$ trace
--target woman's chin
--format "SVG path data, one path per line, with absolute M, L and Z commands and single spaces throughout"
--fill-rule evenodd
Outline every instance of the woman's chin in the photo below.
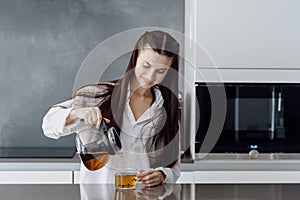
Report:
M 144 89 L 149 89 L 155 85 L 152 83 L 146 83 L 144 82 L 140 84 L 140 87 Z
M 145 84 L 140 86 L 142 87 L 140 88 L 146 89 L 150 89 L 152 87 L 152 83 L 151 85 L 149 84 Z

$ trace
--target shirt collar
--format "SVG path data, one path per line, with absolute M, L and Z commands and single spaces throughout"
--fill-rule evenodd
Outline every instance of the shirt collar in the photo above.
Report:
M 152 104 L 157 108 L 161 108 L 163 106 L 164 100 L 162 96 L 161 91 L 158 89 L 160 88 L 154 87 L 155 99 L 154 103 Z M 127 100 L 129 103 L 130 99 L 130 84 L 129 82 L 127 89 Z

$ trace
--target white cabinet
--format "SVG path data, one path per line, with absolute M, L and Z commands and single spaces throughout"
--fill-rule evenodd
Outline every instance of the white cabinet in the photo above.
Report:
M 179 184 L 193 184 L 191 183 L 200 184 L 252 184 L 256 183 L 263 184 L 300 184 L 300 171 L 194 171 L 186 172 L 188 171 L 183 171 L 177 182 Z M 79 184 L 80 176 L 80 171 L 13 171 L 0 171 L 0 184 Z
M 275 68 L 290 69 L 299 68 L 300 64 L 300 58 L 297 53 L 300 52 L 300 20 L 299 22 L 300 14 L 298 10 L 300 5 L 300 1 L 290 0 L 242 0 L 191 0 L 186 3 L 186 17 L 190 22 L 185 24 L 192 27 L 186 27 L 186 33 L 191 36 L 198 44 L 200 48 L 196 49 L 196 67 L 207 68 L 213 67 L 214 64 L 220 68 L 251 68 L 258 69 Z
M 300 49 L 300 14 L 297 9 L 300 5 L 300 1 L 288 0 L 279 0 L 275 2 L 272 0 L 247 0 L 243 1 L 237 0 L 193 0 L 189 1 L 185 1 L 185 33 L 187 37 L 185 41 L 185 61 L 185 74 L 187 74 L 189 81 L 193 82 L 201 80 L 212 81 L 209 76 L 203 76 L 202 69 L 209 69 L 227 73 L 225 78 L 218 78 L 217 81 L 251 81 L 263 81 L 262 74 L 265 79 L 272 81 L 300 82 L 300 78 L 292 73 L 298 74 L 300 67 L 300 59 L 299 55 Z M 239 70 L 235 74 L 241 73 L 241 77 L 229 76 L 235 69 Z M 239 69 L 246 69 L 250 71 L 243 72 Z M 216 76 L 212 79 L 216 80 Z
M 73 175 L 72 171 L 0 171 L 0 184 L 72 184 L 73 182 Z
M 176 183 L 181 184 L 189 183 L 193 183 L 194 181 L 194 172 L 181 172 L 181 174 Z
M 181 172 L 181 176 L 179 178 L 176 183 L 181 184 L 189 183 L 193 183 L 194 181 L 194 172 Z M 73 181 L 74 179 L 74 184 L 79 184 L 80 182 L 80 171 L 74 171 L 73 174 L 74 178 Z
M 73 184 L 80 184 L 80 171 L 74 171 L 73 174 Z
M 194 183 L 207 184 L 236 184 L 240 183 L 245 184 L 255 184 L 253 183 L 265 184 L 290 183 L 288 184 L 300 183 L 300 171 L 195 171 L 194 174 Z

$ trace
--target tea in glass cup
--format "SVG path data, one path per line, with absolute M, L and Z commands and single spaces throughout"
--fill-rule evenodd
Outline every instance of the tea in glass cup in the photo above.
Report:
M 116 189 L 134 189 L 136 187 L 137 175 L 137 170 L 135 169 L 123 169 L 119 170 L 116 170 L 115 173 L 115 185 Z

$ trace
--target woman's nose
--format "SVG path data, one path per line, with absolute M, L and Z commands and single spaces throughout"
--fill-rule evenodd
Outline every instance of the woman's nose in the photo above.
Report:
M 152 69 L 151 71 L 149 71 L 146 75 L 147 80 L 153 82 L 155 79 L 155 73 Z

